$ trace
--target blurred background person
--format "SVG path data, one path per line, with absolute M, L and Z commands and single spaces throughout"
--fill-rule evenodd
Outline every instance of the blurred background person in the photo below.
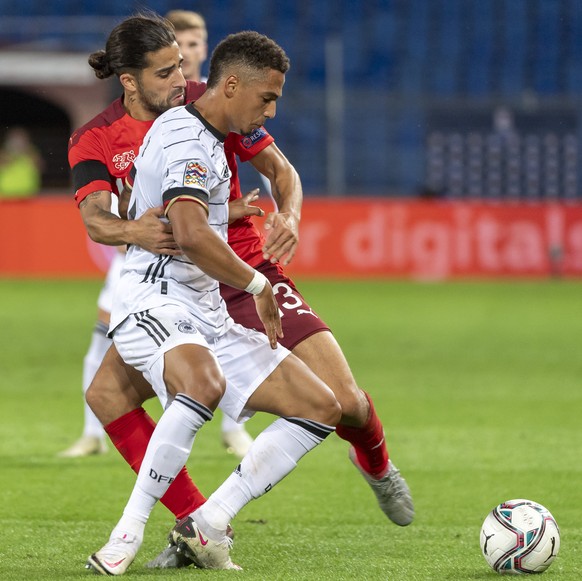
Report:
M 43 160 L 32 142 L 29 134 L 24 128 L 16 126 L 8 129 L 0 150 L 0 198 L 22 198 L 34 196 L 38 193 L 41 187 L 41 174 L 43 166 Z
M 180 10 L 172 10 L 166 14 L 166 18 L 173 24 L 177 41 L 183 58 L 182 67 L 182 72 L 186 80 L 191 80 L 199 82 L 206 82 L 206 77 L 202 75 L 202 65 L 207 60 L 208 52 L 206 23 L 203 17 L 198 13 L 190 11 Z

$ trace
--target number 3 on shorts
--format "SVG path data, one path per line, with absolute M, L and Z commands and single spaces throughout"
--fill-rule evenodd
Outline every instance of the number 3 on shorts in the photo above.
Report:
M 285 302 L 280 303 L 280 307 L 288 310 L 295 309 L 303 305 L 303 301 L 295 294 L 293 290 L 288 284 L 284 283 L 276 283 L 273 287 L 273 291 L 275 295 L 281 294 L 285 301 Z M 283 312 L 279 307 L 279 312 L 281 317 L 285 316 Z

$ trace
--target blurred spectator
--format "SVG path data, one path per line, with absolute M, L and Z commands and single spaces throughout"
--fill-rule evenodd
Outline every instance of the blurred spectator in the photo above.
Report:
M 41 183 L 42 158 L 32 143 L 28 132 L 23 127 L 13 127 L 8 129 L 0 151 L 0 198 L 21 198 L 33 196 L 39 192 Z
M 203 64 L 207 58 L 207 32 L 205 20 L 199 13 L 183 10 L 172 10 L 166 14 L 166 18 L 172 23 L 175 29 L 176 38 L 183 58 L 182 69 L 183 74 L 186 79 L 201 82 L 206 82 L 206 77 L 202 76 L 201 69 Z

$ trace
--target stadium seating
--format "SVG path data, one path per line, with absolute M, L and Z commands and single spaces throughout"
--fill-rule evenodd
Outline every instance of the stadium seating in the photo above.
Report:
M 284 107 L 290 107 L 273 126 L 282 133 L 278 140 L 300 168 L 307 189 L 320 192 L 325 190 L 326 122 L 325 105 L 326 41 L 341 38 L 346 101 L 350 106 L 342 120 L 345 127 L 345 149 L 350 159 L 359 159 L 356 169 L 337 168 L 344 173 L 347 191 L 373 193 L 400 191 L 413 195 L 426 170 L 424 154 L 430 127 L 421 127 L 418 120 L 431 117 L 434 110 L 452 102 L 454 107 L 473 111 L 476 103 L 491 113 L 500 102 L 518 112 L 534 102 L 541 112 L 559 101 L 571 106 L 582 94 L 582 4 L 579 0 L 324 0 L 302 3 L 290 0 L 216 0 L 206 3 L 189 3 L 188 8 L 200 10 L 207 18 L 211 43 L 236 30 L 254 28 L 277 39 L 285 47 L 292 61 Z M 42 48 L 88 52 L 102 46 L 108 30 L 120 19 L 139 9 L 142 3 L 107 0 L 80 0 L 76 2 L 49 2 L 38 0 L 0 0 L 0 46 L 6 48 L 25 44 Z M 161 13 L 177 6 L 170 0 L 150 0 L 148 7 Z M 578 140 L 580 130 L 576 121 L 571 133 Z M 363 101 L 373 94 L 374 107 Z M 301 97 L 302 91 L 311 91 L 311 97 Z M 373 151 L 361 154 L 373 142 Z M 308 101 L 310 110 L 300 109 Z M 464 130 L 467 134 L 475 128 L 468 126 Z

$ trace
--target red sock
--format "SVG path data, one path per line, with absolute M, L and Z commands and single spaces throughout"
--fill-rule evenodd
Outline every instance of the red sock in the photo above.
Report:
M 141 466 L 147 447 L 156 424 L 144 409 L 140 407 L 118 418 L 104 427 L 112 442 L 133 470 L 137 473 Z M 205 502 L 205 498 L 195 485 L 184 466 L 161 499 L 162 503 L 179 519 L 184 517 L 195 510 Z
M 365 471 L 373 476 L 382 476 L 386 471 L 389 457 L 384 437 L 383 427 L 370 398 L 368 394 L 365 394 L 370 406 L 370 410 L 367 422 L 363 427 L 354 427 L 338 425 L 336 429 L 336 434 L 341 438 L 349 442 L 355 449 L 358 461 L 360 465 Z

